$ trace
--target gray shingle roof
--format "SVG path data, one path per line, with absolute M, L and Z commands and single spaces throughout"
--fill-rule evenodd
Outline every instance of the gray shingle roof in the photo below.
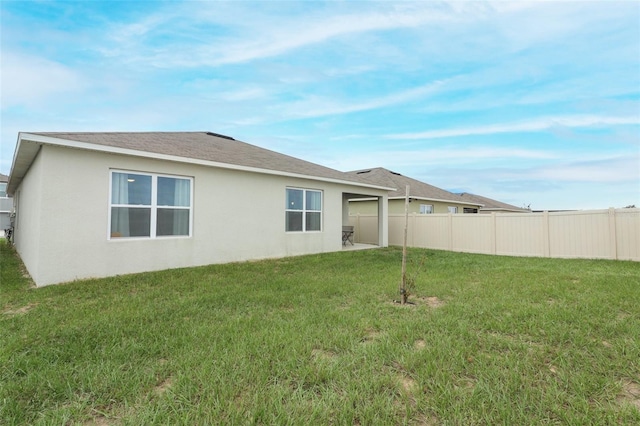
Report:
M 364 183 L 359 177 L 303 160 L 209 132 L 93 132 L 83 133 L 37 132 L 32 134 L 111 147 L 172 156 L 209 161 L 253 168 L 298 174 L 308 176 L 350 181 L 358 183 Z
M 402 175 L 384 168 L 374 168 L 348 172 L 350 174 L 357 176 L 362 180 L 371 184 L 395 188 L 397 190 L 389 192 L 389 198 L 400 197 L 405 197 L 406 186 L 410 185 L 410 197 L 434 200 L 451 201 L 467 204 L 476 204 L 463 199 L 458 195 L 445 190 L 411 178 Z
M 492 211 L 490 210 L 501 211 L 524 212 L 530 212 L 530 210 L 518 207 L 489 198 L 473 194 L 467 193 L 461 193 L 460 196 L 464 199 L 469 202 L 476 202 L 484 205 L 480 210 Z

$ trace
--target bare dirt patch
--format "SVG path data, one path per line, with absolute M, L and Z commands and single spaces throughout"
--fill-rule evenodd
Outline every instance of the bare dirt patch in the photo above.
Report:
M 635 407 L 640 411 L 640 384 L 629 380 L 623 383 L 622 389 L 620 393 L 617 398 L 617 402 L 620 404 L 629 404 Z
M 456 382 L 455 387 L 460 390 L 466 393 L 467 392 L 472 393 L 476 386 L 476 379 L 473 377 L 460 377 Z
M 313 349 L 311 353 L 312 358 L 318 360 L 318 359 L 323 360 L 331 360 L 336 358 L 337 354 L 331 351 L 324 350 L 320 349 Z
M 157 385 L 154 389 L 154 393 L 158 395 L 160 395 L 164 394 L 167 390 L 171 388 L 174 380 L 173 377 L 170 376 L 164 380 Z
M 415 394 L 418 390 L 418 385 L 416 381 L 410 377 L 406 375 L 402 374 L 400 374 L 398 378 L 398 380 L 400 384 L 402 389 L 406 394 L 411 395 Z
M 2 311 L 2 314 L 11 316 L 25 314 L 38 305 L 34 303 L 30 303 L 30 304 L 17 308 L 7 308 Z
M 409 422 L 409 424 L 419 426 L 432 426 L 441 425 L 441 421 L 440 423 L 437 418 L 426 415 L 422 415 L 417 417 Z
M 102 416 L 98 416 L 82 424 L 85 426 L 109 426 L 115 424 L 114 422 L 110 422 L 106 417 Z
M 422 297 L 418 298 L 419 301 L 427 305 L 431 308 L 437 308 L 441 307 L 445 305 L 445 302 L 437 297 L 433 296 L 431 297 Z
M 426 341 L 425 341 L 421 339 L 420 340 L 416 340 L 414 343 L 414 348 L 417 350 L 421 350 L 425 348 L 426 346 Z
M 368 329 L 367 331 L 366 329 L 366 335 L 361 339 L 361 343 L 365 344 L 367 343 L 371 343 L 378 339 L 383 333 L 377 330 L 372 329 Z

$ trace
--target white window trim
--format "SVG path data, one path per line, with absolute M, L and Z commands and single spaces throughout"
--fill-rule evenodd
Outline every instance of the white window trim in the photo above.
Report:
M 420 204 L 419 208 L 420 210 L 420 214 L 429 214 L 433 214 L 434 212 L 434 205 L 432 204 Z M 430 211 L 426 212 L 426 211 L 424 213 L 422 212 L 422 208 L 423 206 L 428 207 L 430 206 Z M 426 210 L 426 208 L 424 209 Z
M 317 189 L 302 188 L 296 187 L 286 187 L 285 192 L 285 198 L 286 196 L 286 190 L 298 190 L 303 191 L 303 206 L 302 210 L 285 209 L 285 216 L 287 212 L 302 212 L 302 231 L 286 231 L 286 223 L 285 226 L 285 232 L 294 234 L 307 233 L 319 233 L 323 232 L 323 224 L 324 196 L 324 191 Z M 312 192 L 316 192 L 320 193 L 321 201 L 321 210 L 310 210 L 306 208 L 306 194 L 308 191 Z M 312 230 L 310 231 L 306 230 L 306 213 L 320 213 L 320 230 Z
M 193 212 L 194 178 L 187 176 L 145 172 L 132 170 L 114 169 L 109 169 L 109 176 L 108 207 L 107 234 L 108 241 L 128 241 L 139 240 L 160 239 L 191 238 L 193 230 Z M 132 207 L 132 205 L 124 204 L 112 204 L 112 197 L 113 173 L 117 173 L 136 174 L 146 176 L 150 176 L 152 181 L 151 190 L 151 204 L 148 206 L 137 206 L 137 208 L 149 208 L 151 211 L 150 226 L 150 236 L 130 237 L 111 237 L 111 225 L 112 207 Z M 190 207 L 180 206 L 158 206 L 157 201 L 157 181 L 158 177 L 163 177 L 179 179 L 185 179 L 190 181 L 190 192 L 189 197 Z M 157 236 L 157 210 L 164 207 L 169 207 L 173 209 L 189 209 L 189 228 L 188 235 L 167 235 Z

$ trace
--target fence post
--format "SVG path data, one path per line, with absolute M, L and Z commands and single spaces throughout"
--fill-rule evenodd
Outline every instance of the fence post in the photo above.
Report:
M 491 222 L 492 226 L 491 231 L 491 250 L 493 255 L 497 255 L 497 235 L 496 212 L 491 212 L 491 216 L 492 220 Z
M 448 240 L 449 238 L 448 245 L 448 249 L 449 251 L 453 251 L 453 215 L 450 211 L 448 214 Z
M 549 216 L 549 212 L 544 210 L 543 215 L 543 257 L 551 257 L 550 248 L 550 235 Z
M 614 208 L 609 208 L 609 234 L 610 254 L 612 259 L 616 260 L 618 259 L 617 250 L 617 241 L 616 218 L 616 212 Z

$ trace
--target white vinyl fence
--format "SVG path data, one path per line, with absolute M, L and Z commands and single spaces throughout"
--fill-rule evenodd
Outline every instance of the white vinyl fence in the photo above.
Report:
M 604 210 L 531 213 L 451 214 L 410 214 L 408 220 L 408 246 L 466 252 L 500 255 L 566 258 L 597 258 L 640 261 L 640 209 L 610 209 Z M 355 241 L 360 243 L 377 244 L 377 215 L 352 215 L 349 219 L 355 230 Z M 389 215 L 389 245 L 402 245 L 405 215 Z

